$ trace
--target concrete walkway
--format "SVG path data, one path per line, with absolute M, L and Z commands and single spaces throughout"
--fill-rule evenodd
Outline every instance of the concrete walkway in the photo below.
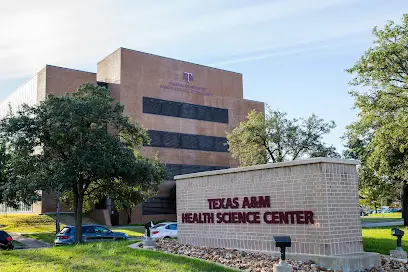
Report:
M 47 243 L 31 238 L 26 237 L 22 235 L 19 233 L 9 233 L 13 238 L 13 240 L 20 242 L 26 245 L 25 247 L 15 246 L 15 249 L 26 249 L 39 248 L 43 248 L 50 247 L 51 245 Z
M 402 225 L 404 224 L 403 220 L 399 220 L 401 221 L 397 221 L 379 222 L 363 222 L 361 223 L 362 227 L 382 227 L 393 226 Z

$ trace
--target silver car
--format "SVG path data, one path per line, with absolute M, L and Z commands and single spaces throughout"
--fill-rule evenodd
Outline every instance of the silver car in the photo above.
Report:
M 128 240 L 128 235 L 124 233 L 118 232 L 114 232 L 102 226 L 98 225 L 82 225 L 82 238 L 83 242 L 99 242 L 103 241 L 124 240 Z M 70 245 L 75 243 L 75 226 L 65 226 L 56 236 L 55 242 L 54 240 L 55 245 Z

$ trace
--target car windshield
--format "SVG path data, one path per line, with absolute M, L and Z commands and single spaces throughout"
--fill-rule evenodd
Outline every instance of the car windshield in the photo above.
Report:
M 153 229 L 165 226 L 168 224 L 159 223 L 161 224 L 154 225 L 152 228 Z

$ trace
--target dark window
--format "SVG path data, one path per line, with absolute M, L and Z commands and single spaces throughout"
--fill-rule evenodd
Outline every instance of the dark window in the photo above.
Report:
M 110 230 L 105 228 L 101 226 L 95 226 L 95 231 L 96 233 L 100 233 L 105 234 L 110 232 Z
M 0 241 L 4 241 L 8 236 L 6 232 L 0 230 Z
M 166 164 L 165 168 L 167 175 L 167 179 L 171 180 L 174 179 L 174 176 L 179 175 L 180 175 L 181 171 L 181 169 L 182 165 L 178 164 Z
M 162 114 L 162 101 L 158 99 L 149 98 L 143 97 L 143 111 L 144 113 L 157 114 Z
M 174 101 L 163 100 L 155 98 L 143 97 L 143 113 L 155 114 L 162 115 L 206 121 L 224 123 L 228 123 L 228 109 L 224 109 L 220 108 L 205 106 L 192 104 Z
M 228 152 L 227 138 L 223 137 L 219 137 L 200 135 L 179 133 L 150 130 L 149 129 L 148 134 L 150 138 L 150 146 L 156 147 L 175 148 L 206 151 L 224 152 Z
M 148 130 L 147 133 L 150 139 L 150 146 L 157 147 L 161 147 L 162 145 L 162 132 L 158 131 Z
M 176 214 L 176 203 L 175 199 L 168 197 L 155 197 L 148 199 L 142 206 L 142 214 L 145 215 L 166 214 Z
M 214 150 L 218 152 L 228 152 L 228 148 L 227 139 L 223 137 L 214 137 Z
M 162 115 L 170 116 L 175 117 L 179 117 L 180 113 L 180 103 L 171 101 L 163 101 L 162 104 Z
M 178 133 L 166 132 L 162 132 L 162 147 L 171 148 L 180 148 L 180 134 Z
M 202 120 L 207 121 L 206 118 L 206 113 L 207 109 L 204 107 L 198 107 L 197 110 L 197 118 L 198 120 Z
M 228 111 L 227 109 L 215 108 L 213 110 L 213 118 L 214 122 L 227 123 L 228 123 Z
M 193 119 L 197 119 L 197 106 L 192 104 L 182 103 L 181 102 L 180 111 L 180 117 L 183 118 Z
M 84 226 L 83 228 L 82 226 L 82 231 L 84 234 L 95 233 L 95 227 L 93 226 Z
M 181 134 L 180 141 L 181 139 L 181 148 L 184 149 L 188 149 L 197 150 L 198 148 L 198 136 L 194 135 L 186 134 Z
M 60 232 L 59 234 L 69 234 L 71 232 L 71 228 L 67 227 L 64 227 Z
M 171 224 L 167 226 L 166 229 L 173 230 L 177 230 L 177 224 Z
M 203 172 L 210 171 L 214 170 L 214 166 L 200 166 L 199 172 Z
M 181 175 L 186 174 L 196 173 L 199 172 L 200 168 L 200 166 L 194 165 L 183 165 L 181 169 L 181 173 L 180 173 Z
M 191 165 L 171 164 L 165 164 L 165 169 L 167 173 L 167 179 L 174 179 L 174 176 L 185 174 L 188 174 L 200 172 L 211 171 L 224 169 L 228 169 L 230 167 L 224 166 L 211 166 L 195 165 Z
M 198 140 L 199 144 L 199 150 L 208 151 L 215 151 L 214 146 L 214 138 L 216 137 L 206 136 L 200 135 Z
M 98 81 L 97 84 L 98 86 L 108 88 L 108 83 L 104 82 L 102 82 Z

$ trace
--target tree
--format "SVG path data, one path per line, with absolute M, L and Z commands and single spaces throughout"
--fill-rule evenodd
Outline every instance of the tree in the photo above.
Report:
M 373 151 L 369 146 L 373 135 L 372 133 L 367 133 L 361 134 L 362 128 L 358 122 L 348 126 L 348 132 L 342 137 L 346 142 L 345 149 L 343 153 L 344 158 L 360 160 L 360 164 L 358 168 L 358 174 L 359 196 L 361 204 L 373 207 L 376 209 L 383 203 L 389 203 L 399 198 L 395 193 L 395 183 L 386 176 L 382 175 L 372 167 L 368 160 Z
M 405 14 L 399 26 L 390 20 L 383 29 L 373 28 L 373 34 L 375 39 L 372 45 L 354 65 L 346 71 L 354 76 L 349 85 L 361 87 L 363 90 L 351 92 L 355 99 L 355 106 L 359 111 L 358 120 L 349 127 L 349 131 L 359 137 L 369 137 L 367 147 L 370 151 L 367 158 L 367 165 L 376 171 L 377 175 L 382 176 L 394 184 L 394 188 L 400 188 L 404 219 L 404 224 L 408 226 L 408 182 L 408 81 L 408 14 Z
M 76 232 L 75 236 L 76 242 L 80 242 L 82 238 L 82 219 L 84 199 L 92 196 L 95 192 L 104 190 L 109 193 L 117 193 L 116 187 L 137 188 L 141 192 L 149 191 L 162 181 L 164 176 L 163 165 L 141 157 L 137 152 L 143 143 L 149 142 L 146 131 L 123 114 L 123 106 L 113 100 L 109 89 L 91 84 L 84 84 L 76 92 L 59 97 L 50 95 L 47 100 L 34 107 L 25 105 L 14 115 L 9 115 L 0 122 L 0 132 L 9 153 L 13 155 L 27 165 L 33 165 L 30 169 L 10 178 L 5 187 L 11 188 L 14 183 L 17 187 L 2 194 L 7 199 L 31 203 L 39 190 L 46 192 L 54 192 L 57 186 L 61 193 L 71 192 L 73 196 Z M 22 168 L 16 161 L 12 161 L 10 168 L 15 169 Z M 28 185 L 29 189 L 21 188 Z
M 121 182 L 120 180 L 116 180 L 112 183 L 100 184 L 99 185 L 93 184 L 90 185 L 87 193 L 84 197 L 83 206 L 83 211 L 88 212 L 92 210 L 95 205 L 103 199 L 109 198 L 112 200 L 115 207 L 118 211 L 125 211 L 127 215 L 127 224 L 131 223 L 131 217 L 133 209 L 139 204 L 142 203 L 158 192 L 158 183 L 151 183 L 149 187 L 145 188 L 133 183 L 132 180 L 125 182 Z M 144 180 L 162 180 L 166 175 L 164 168 L 157 158 L 149 158 L 143 157 L 136 153 L 134 154 L 139 160 L 139 179 Z M 68 191 L 62 195 L 61 200 L 64 203 L 74 208 L 75 203 L 74 200 L 74 196 L 72 191 Z
M 310 157 L 312 158 L 319 157 L 339 158 L 341 158 L 341 154 L 337 153 L 336 149 L 333 145 L 329 146 L 327 146 L 323 144 L 320 144 L 315 147 L 315 149 L 310 153 Z
M 278 111 L 272 110 L 268 107 L 265 115 L 254 110 L 250 111 L 246 120 L 240 123 L 232 132 L 227 134 L 229 149 L 233 157 L 239 160 L 241 166 L 245 166 L 270 162 L 274 163 L 289 160 L 295 160 L 304 157 L 315 157 L 319 155 L 337 157 L 341 156 L 335 150 L 334 146 L 328 147 L 322 142 L 322 136 L 330 132 L 335 126 L 334 121 L 326 122 L 313 114 L 309 118 L 291 119 L 286 118 L 286 113 Z

